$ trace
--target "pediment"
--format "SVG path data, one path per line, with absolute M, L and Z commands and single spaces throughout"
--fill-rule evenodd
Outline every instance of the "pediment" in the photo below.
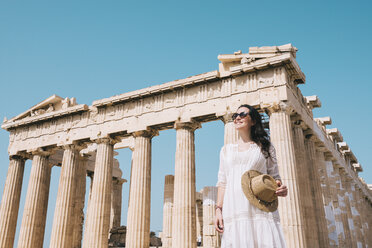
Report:
M 14 122 L 20 120 L 31 118 L 36 116 L 40 116 L 44 114 L 49 113 L 63 109 L 67 109 L 68 107 L 75 106 L 76 104 L 76 99 L 74 98 L 63 98 L 55 94 L 35 105 L 30 108 L 24 112 L 9 120 L 4 120 L 4 122 Z

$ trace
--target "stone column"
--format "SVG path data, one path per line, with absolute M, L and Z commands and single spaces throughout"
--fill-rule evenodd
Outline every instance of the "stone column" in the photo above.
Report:
M 322 192 L 320 182 L 320 178 L 318 170 L 318 161 L 316 157 L 316 153 L 313 135 L 309 134 L 309 138 L 305 139 L 305 147 L 307 154 L 307 158 L 308 164 L 307 164 L 309 171 L 310 180 L 309 180 L 312 191 L 312 197 L 316 220 L 318 237 L 319 239 L 319 247 L 328 247 L 329 245 L 328 232 L 325 215 Z
M 345 199 L 345 188 L 343 187 L 340 170 L 341 171 L 342 171 L 341 167 L 339 165 L 335 165 L 336 179 L 337 194 L 338 200 L 338 205 L 340 212 L 340 220 L 342 223 L 342 227 L 339 228 L 342 230 L 342 235 L 339 235 L 339 243 L 340 247 L 352 247 L 351 244 L 351 238 L 349 226 L 348 222 L 346 206 Z M 336 220 L 337 222 L 337 217 Z
M 16 229 L 19 207 L 23 178 L 24 173 L 25 159 L 19 156 L 11 156 L 6 180 L 5 183 L 2 199 L 0 207 L 0 247 L 7 248 L 12 248 L 13 246 Z
M 360 206 L 362 210 L 362 219 L 363 233 L 364 241 L 366 245 L 372 246 L 372 235 L 370 235 L 370 234 L 372 230 L 372 222 L 371 209 L 372 207 L 369 203 L 368 205 L 368 201 L 364 195 L 363 190 L 359 188 L 358 193 Z
M 332 208 L 332 212 L 334 220 L 335 229 L 333 233 L 334 233 L 335 237 L 333 235 L 329 236 L 330 241 L 330 245 L 333 246 L 333 244 L 337 247 L 339 247 L 340 234 L 341 236 L 343 235 L 342 230 L 342 225 L 341 214 L 339 206 L 337 189 L 336 184 L 336 176 L 331 156 L 325 156 L 325 164 L 326 168 L 325 172 L 327 176 L 328 180 L 328 190 Z
M 231 114 L 227 114 L 221 117 L 221 119 L 224 123 L 224 144 L 233 144 L 237 143 L 239 135 L 238 136 L 238 132 L 235 128 L 234 123 L 232 119 L 232 114 L 230 113 Z
M 87 156 L 79 156 L 76 180 L 75 202 L 74 215 L 74 226 L 73 237 L 72 248 L 80 248 L 81 246 L 83 230 L 84 220 L 84 207 L 85 203 L 86 185 L 86 174 Z
M 307 166 L 306 154 L 304 142 L 304 136 L 300 121 L 296 121 L 293 127 L 293 135 L 297 166 L 296 167 L 296 174 L 299 182 L 303 182 L 298 186 L 299 192 L 299 204 L 301 209 L 300 214 L 302 222 L 303 237 L 305 241 L 306 247 L 315 247 L 318 245 L 318 241 L 316 219 L 312 198 L 310 185 L 309 183 L 310 179 L 309 172 Z
M 323 198 L 323 203 L 325 215 L 325 217 L 328 233 L 329 246 L 332 247 L 337 247 L 338 239 L 337 241 L 337 236 L 335 220 L 333 209 L 333 203 L 330 190 L 330 184 L 328 178 L 326 161 L 325 160 L 324 152 L 320 150 L 316 150 L 316 155 L 318 168 L 318 172 L 320 177 L 320 181 Z
M 142 248 L 149 247 L 150 237 L 150 214 L 151 192 L 151 139 L 157 133 L 152 131 L 143 131 L 134 133 L 134 146 L 130 183 L 130 190 L 128 212 L 126 244 L 127 247 L 134 247 Z
M 166 175 L 165 178 L 164 191 L 164 195 L 163 216 L 163 220 L 162 241 L 162 247 L 168 247 L 166 248 L 172 247 L 172 218 L 173 204 L 174 182 L 174 176 L 172 175 Z
M 114 179 L 113 180 L 113 184 L 111 202 L 111 207 L 110 226 L 110 230 L 115 227 L 120 227 L 121 223 L 121 217 L 122 197 L 122 186 L 125 181 L 126 183 L 126 179 L 116 178 Z
M 65 247 L 68 248 L 72 247 L 74 225 L 71 223 L 74 223 L 74 209 L 75 203 L 76 183 L 78 163 L 79 151 L 75 145 L 68 145 L 64 147 L 64 152 L 57 196 L 52 230 L 51 236 L 50 247 L 61 248 Z
M 96 161 L 94 171 L 94 179 L 92 187 L 91 196 L 89 207 L 89 213 L 87 217 L 86 230 L 84 235 L 83 248 L 89 248 L 93 247 L 100 248 L 108 248 L 108 240 L 111 204 L 112 182 L 113 154 L 113 146 L 115 142 L 109 138 L 97 139 L 97 150 Z
M 198 241 L 199 239 L 201 243 L 202 242 L 203 232 L 203 204 L 202 200 L 203 198 L 202 193 L 198 192 L 196 192 L 196 213 L 196 236 Z
M 362 231 L 363 243 L 365 247 L 368 243 L 368 236 L 370 236 L 369 233 L 368 226 L 366 222 L 367 218 L 366 214 L 365 203 L 362 190 L 356 184 L 356 200 L 357 198 L 356 205 L 357 205 L 360 212 L 360 218 Z
M 357 186 L 351 179 L 350 184 L 350 194 L 349 194 L 352 199 L 350 199 L 351 209 L 352 216 L 356 233 L 356 237 L 357 247 L 364 247 L 366 246 L 364 241 L 363 234 L 363 229 L 362 224 L 360 207 L 358 203 L 358 199 L 357 192 L 358 191 Z
M 350 179 L 346 172 L 345 172 L 344 168 L 341 168 L 340 171 L 341 181 L 343 190 L 344 202 L 345 203 L 344 210 L 346 213 L 347 223 L 349 227 L 350 240 L 351 246 L 349 247 L 357 247 L 356 244 L 356 232 L 353 220 L 353 218 L 351 210 L 351 203 L 352 199 L 350 195 Z
M 215 213 L 215 209 L 217 198 L 217 194 L 218 188 L 213 186 L 209 186 L 211 187 L 204 187 L 203 190 L 203 247 L 206 248 L 213 248 L 220 247 L 220 239 L 219 235 L 216 230 L 214 225 Z
M 196 190 L 195 185 L 195 155 L 194 134 L 194 130 L 200 127 L 200 124 L 196 123 L 176 123 L 175 126 L 177 133 L 177 142 L 175 164 L 175 175 L 174 198 L 173 208 L 172 229 L 172 247 L 177 248 L 196 248 L 196 227 L 195 194 Z
M 279 211 L 282 225 L 286 241 L 288 247 L 305 247 L 305 241 L 303 235 L 300 204 L 299 206 L 299 201 L 298 179 L 296 176 L 296 160 L 293 141 L 290 116 L 289 112 L 290 110 L 286 105 L 282 104 L 279 108 L 271 109 L 270 122 L 270 128 L 271 140 L 276 150 L 277 161 L 279 168 L 279 172 L 281 176 L 283 184 L 287 185 L 288 189 L 288 197 L 279 197 Z
M 32 248 L 43 247 L 44 235 L 49 193 L 51 170 L 48 157 L 49 157 L 50 153 L 39 151 L 38 152 L 34 152 L 33 157 L 32 165 L 24 209 L 18 244 L 18 248 Z
M 89 212 L 91 203 L 92 195 L 92 191 L 94 179 L 94 172 L 88 172 L 87 170 L 87 175 L 90 179 L 89 193 L 87 207 L 85 217 L 85 222 L 83 226 L 83 234 L 84 232 L 83 239 L 83 244 L 89 241 L 85 241 L 89 235 L 87 235 L 87 229 L 89 216 Z

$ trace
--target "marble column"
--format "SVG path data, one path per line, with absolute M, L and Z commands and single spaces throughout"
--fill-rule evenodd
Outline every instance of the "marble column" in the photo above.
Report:
M 195 155 L 194 134 L 194 130 L 200 127 L 200 124 L 196 123 L 176 123 L 175 125 L 177 141 L 175 164 L 174 201 L 173 206 L 172 229 L 172 247 L 177 248 L 196 248 L 196 227 L 195 194 L 196 190 L 195 185 Z
M 165 175 L 164 194 L 163 215 L 163 220 L 162 241 L 162 247 L 168 247 L 166 248 L 172 247 L 172 218 L 173 204 L 174 182 L 174 176 L 172 175 Z
M 345 189 L 343 186 L 341 177 L 341 173 L 342 169 L 339 165 L 335 165 L 336 179 L 335 181 L 337 189 L 338 205 L 340 212 L 340 220 L 342 223 L 342 235 L 339 235 L 339 243 L 340 247 L 352 247 L 351 244 L 351 238 L 348 220 L 346 207 L 345 198 Z M 336 220 L 337 222 L 337 217 Z
M 343 167 L 340 170 L 341 181 L 343 190 L 344 202 L 345 203 L 344 210 L 346 213 L 347 223 L 349 227 L 349 231 L 351 247 L 357 247 L 356 244 L 356 232 L 352 214 L 351 209 L 351 203 L 352 199 L 350 189 L 350 181 L 349 174 L 348 176 Z
M 131 247 L 142 248 L 149 247 L 150 239 L 150 214 L 151 192 L 151 140 L 153 136 L 157 134 L 155 131 L 141 131 L 133 134 L 134 136 L 134 149 L 132 159 L 132 163 L 130 183 L 130 190 L 128 212 L 126 244 L 127 247 Z
M 342 237 L 343 233 L 342 223 L 341 216 L 341 211 L 339 207 L 338 196 L 336 184 L 336 175 L 334 169 L 333 161 L 331 156 L 325 156 L 325 162 L 326 168 L 325 172 L 327 176 L 328 180 L 328 190 L 332 208 L 332 212 L 334 220 L 335 229 L 333 233 L 334 233 L 335 237 L 332 235 L 329 237 L 330 241 L 330 245 L 333 246 L 333 244 L 337 247 L 341 246 L 339 242 L 340 238 L 340 234 Z
M 0 247 L 7 248 L 12 248 L 13 246 L 15 236 L 19 207 L 22 186 L 24 171 L 25 162 L 25 158 L 18 156 L 11 156 L 4 188 L 2 199 L 0 207 Z
M 318 244 L 317 228 L 316 223 L 316 219 L 311 193 L 310 181 L 310 177 L 309 172 L 307 167 L 306 154 L 304 142 L 304 136 L 300 121 L 297 121 L 293 126 L 293 135 L 296 158 L 296 173 L 298 181 L 302 183 L 298 186 L 299 192 L 299 204 L 301 209 L 300 214 L 302 226 L 304 242 L 307 245 L 303 247 L 316 247 Z
M 75 202 L 74 215 L 74 226 L 72 246 L 74 248 L 81 248 L 83 230 L 84 222 L 84 207 L 85 203 L 86 185 L 86 176 L 87 156 L 79 156 L 76 180 Z
M 372 207 L 371 203 L 367 200 L 364 194 L 362 189 L 359 189 L 358 193 L 360 201 L 360 206 L 362 209 L 362 218 L 363 234 L 365 242 L 366 245 L 371 246 L 372 246 L 372 235 L 369 234 L 372 232 Z
M 351 200 L 350 198 L 351 210 L 352 216 L 356 233 L 356 237 L 357 247 L 364 247 L 366 246 L 364 241 L 362 224 L 360 207 L 358 203 L 358 199 L 357 190 L 358 192 L 357 186 L 353 180 L 351 180 L 349 186 L 351 191 L 349 195 L 353 198 Z
M 206 248 L 213 248 L 220 247 L 220 237 L 214 226 L 215 213 L 215 209 L 217 198 L 217 194 L 218 188 L 213 186 L 203 187 L 203 247 Z
M 122 189 L 123 183 L 127 181 L 124 179 L 119 178 L 115 178 L 114 180 L 113 178 L 113 184 L 111 202 L 111 207 L 110 226 L 110 230 L 116 227 L 120 227 L 121 223 L 121 217 L 122 197 Z
M 328 237 L 329 243 L 328 243 L 330 247 L 337 247 L 338 239 L 337 241 L 337 236 L 335 220 L 333 209 L 333 203 L 330 190 L 330 185 L 327 172 L 327 165 L 325 159 L 324 152 L 318 149 L 316 152 L 318 171 L 320 178 L 321 189 L 323 197 L 322 196 L 325 215 L 326 224 L 328 232 Z
M 363 243 L 365 247 L 368 243 L 368 236 L 371 236 L 367 234 L 369 234 L 368 225 L 366 222 L 367 219 L 364 199 L 362 190 L 356 184 L 356 198 L 357 200 L 356 205 L 357 205 L 360 212 L 360 218 L 362 231 Z
M 203 207 L 202 203 L 203 196 L 202 198 L 202 193 L 198 192 L 196 192 L 196 207 L 195 205 L 196 211 L 196 233 L 197 241 L 198 241 L 202 242 L 203 232 Z
M 33 153 L 33 158 L 29 181 L 27 193 L 24 208 L 22 221 L 18 243 L 18 248 L 34 248 L 43 247 L 44 235 L 47 211 L 49 191 L 50 184 L 51 168 L 48 157 L 49 157 L 50 153 L 40 151 Z
M 224 123 L 224 144 L 233 144 L 237 143 L 239 135 L 238 136 L 238 132 L 235 128 L 234 123 L 232 119 L 232 114 L 230 113 L 231 114 L 227 114 L 221 117 L 221 119 Z
M 318 170 L 319 166 L 318 165 L 318 161 L 316 156 L 316 152 L 313 135 L 309 134 L 309 138 L 305 139 L 305 148 L 307 155 L 307 160 L 308 164 L 307 164 L 309 171 L 310 184 L 312 191 L 312 196 L 313 204 L 315 212 L 315 216 L 317 219 L 316 223 L 317 225 L 317 230 L 319 242 L 320 247 L 329 247 L 328 230 L 325 215 L 322 192 L 320 182 L 320 178 Z
M 61 248 L 65 247 L 68 248 L 72 247 L 73 236 L 74 220 L 75 193 L 76 189 L 76 183 L 78 163 L 79 151 L 75 145 L 68 145 L 63 147 L 64 149 L 61 171 L 55 209 L 50 243 L 50 247 Z
M 94 172 L 94 179 L 91 192 L 91 197 L 89 207 L 89 213 L 87 217 L 86 229 L 84 234 L 83 247 L 88 248 L 94 247 L 97 248 L 108 248 L 108 240 L 111 204 L 112 182 L 113 154 L 113 146 L 115 142 L 109 138 L 104 138 L 96 140 L 97 146 L 97 151 Z
M 290 108 L 283 104 L 279 108 L 271 109 L 270 122 L 270 127 L 271 141 L 276 150 L 276 154 L 279 170 L 283 184 L 287 185 L 288 189 L 288 193 L 287 197 L 279 197 L 279 211 L 281 219 L 281 225 L 282 225 L 286 241 L 288 247 L 305 247 L 305 240 L 303 236 L 301 213 L 299 202 L 298 178 L 296 176 L 296 162 L 290 116 L 289 112 Z

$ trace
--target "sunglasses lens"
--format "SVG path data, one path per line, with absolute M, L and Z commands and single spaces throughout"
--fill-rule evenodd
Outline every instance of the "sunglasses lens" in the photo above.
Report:
M 232 115 L 232 119 L 235 120 L 239 114 L 235 113 Z

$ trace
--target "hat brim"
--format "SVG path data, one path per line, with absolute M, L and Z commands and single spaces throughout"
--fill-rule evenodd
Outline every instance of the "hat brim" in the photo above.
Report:
M 250 202 L 252 204 L 258 208 L 264 211 L 268 212 L 272 212 L 278 209 L 278 197 L 276 196 L 275 200 L 269 204 L 266 204 L 258 199 L 253 193 L 251 186 L 251 179 L 262 174 L 261 172 L 254 170 L 250 170 L 248 171 L 247 171 L 242 175 L 241 182 L 243 192 L 247 198 Z M 274 181 L 276 180 L 272 178 Z

